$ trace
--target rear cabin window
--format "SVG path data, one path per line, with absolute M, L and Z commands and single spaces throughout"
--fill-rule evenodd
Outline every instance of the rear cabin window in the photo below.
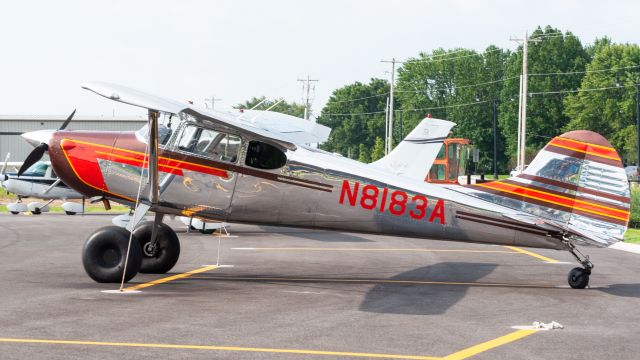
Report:
M 257 141 L 251 141 L 248 146 L 245 164 L 251 167 L 261 169 L 277 169 L 285 165 L 287 158 L 283 151 L 272 145 Z

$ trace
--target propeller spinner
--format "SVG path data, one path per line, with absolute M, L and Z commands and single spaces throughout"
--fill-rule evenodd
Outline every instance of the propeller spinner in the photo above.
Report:
M 26 141 L 35 146 L 34 150 L 30 153 L 24 161 L 18 172 L 18 177 L 22 175 L 25 171 L 42 158 L 48 149 L 48 142 L 52 134 L 56 131 L 64 130 L 68 125 L 74 116 L 76 111 L 75 109 L 57 130 L 42 130 L 25 133 L 21 135 Z

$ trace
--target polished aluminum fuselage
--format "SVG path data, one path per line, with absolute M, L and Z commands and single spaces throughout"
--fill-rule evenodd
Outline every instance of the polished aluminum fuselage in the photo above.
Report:
M 286 150 L 287 162 L 284 167 L 273 170 L 258 170 L 245 165 L 246 145 L 248 139 L 244 139 L 244 145 L 235 164 L 215 162 L 170 148 L 161 149 L 160 157 L 192 163 L 204 163 L 227 171 L 227 176 L 218 176 L 184 169 L 182 175 L 161 172 L 159 177 L 160 199 L 159 212 L 197 217 L 208 220 L 297 227 L 377 234 L 405 237 L 564 249 L 562 242 L 541 232 L 501 224 L 505 214 L 517 214 L 516 210 L 501 206 L 458 191 L 453 187 L 445 187 L 398 176 L 376 167 L 309 147 L 299 147 L 295 150 Z M 139 167 L 102 159 L 98 162 L 110 192 L 105 195 L 121 202 L 124 198 L 136 199 L 141 176 Z M 123 133 L 114 146 L 124 148 L 132 148 L 131 134 Z M 145 201 L 149 192 L 146 169 L 142 175 L 143 185 L 140 198 Z M 134 147 L 140 149 L 146 145 L 138 138 Z M 474 221 L 460 214 L 474 215 Z M 391 211 L 394 196 L 396 203 Z

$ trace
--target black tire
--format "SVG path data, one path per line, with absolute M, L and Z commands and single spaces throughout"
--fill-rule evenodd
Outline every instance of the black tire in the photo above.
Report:
M 118 283 L 122 281 L 122 277 L 129 240 L 130 233 L 125 229 L 115 226 L 107 226 L 97 230 L 89 236 L 83 248 L 82 259 L 85 270 L 90 277 L 97 282 L 102 283 Z M 142 259 L 142 252 L 138 243 L 134 236 L 129 253 L 129 257 L 125 277 L 125 282 L 131 280 L 138 272 L 140 268 Z
M 40 215 L 42 212 L 39 210 L 35 210 L 30 212 L 32 213 L 30 214 L 35 215 Z
M 576 267 L 569 272 L 568 278 L 568 282 L 571 288 L 578 289 L 583 289 L 589 284 L 589 279 L 590 271 L 584 268 Z
M 69 211 L 65 211 L 66 215 L 76 215 L 76 212 Z
M 11 214 L 16 215 L 20 214 L 18 213 L 20 212 L 12 211 L 11 210 Z
M 178 261 L 180 253 L 180 243 L 178 237 L 172 228 L 165 224 L 160 225 L 157 236 L 157 248 L 153 254 L 149 251 L 153 222 L 145 222 L 137 227 L 134 231 L 134 237 L 137 238 L 142 250 L 142 262 L 140 272 L 145 273 L 163 274 L 171 270 Z
M 215 231 L 215 229 L 198 229 L 200 230 L 197 230 L 203 234 L 213 234 Z

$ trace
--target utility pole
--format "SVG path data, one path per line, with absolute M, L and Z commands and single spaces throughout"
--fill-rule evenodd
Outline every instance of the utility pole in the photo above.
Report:
M 388 154 L 388 150 L 389 148 L 388 144 L 389 138 L 389 97 L 386 98 L 385 119 L 385 134 L 384 143 L 385 155 Z
M 391 60 L 383 60 L 380 62 L 387 63 L 391 63 L 392 67 L 391 71 L 390 92 L 388 107 L 388 132 L 387 149 L 386 147 L 387 153 L 391 152 L 393 148 L 393 132 L 394 110 L 394 93 L 395 71 L 395 66 L 398 61 L 394 58 Z
M 310 97 L 311 83 L 314 82 L 318 82 L 319 80 L 311 80 L 308 74 L 306 79 L 297 79 L 297 81 L 299 81 L 303 83 L 303 91 L 305 95 L 303 100 L 304 104 L 304 119 L 307 120 L 309 119 L 310 107 Z M 315 85 L 314 88 L 315 90 Z
M 497 104 L 498 100 L 494 98 L 493 103 L 493 166 L 494 180 L 498 180 L 497 163 Z
M 636 164 L 639 170 L 640 168 L 640 79 L 637 80 L 636 89 L 636 121 L 637 133 L 638 137 L 637 144 L 638 148 L 637 149 L 637 159 Z
M 526 164 L 526 126 L 527 108 L 528 86 L 528 46 L 529 42 L 538 42 L 542 39 L 533 39 L 529 38 L 527 31 L 523 39 L 512 38 L 509 40 L 518 42 L 523 44 L 523 55 L 522 72 L 520 86 L 520 105 L 518 133 L 518 151 L 517 155 L 518 159 L 517 164 L 518 162 L 517 172 L 522 173 Z
M 205 107 L 208 108 L 209 108 L 208 103 L 209 101 L 211 104 L 211 109 L 214 110 L 214 106 L 216 101 L 220 101 L 223 99 L 217 98 L 214 97 L 216 96 L 212 95 L 211 98 L 206 98 L 204 99 Z

